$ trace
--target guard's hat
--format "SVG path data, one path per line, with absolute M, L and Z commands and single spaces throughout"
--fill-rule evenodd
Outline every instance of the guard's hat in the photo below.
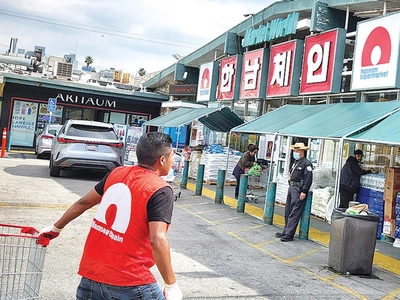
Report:
M 363 157 L 363 151 L 359 149 L 358 149 L 354 151 L 354 155 L 362 155 Z
M 303 150 L 308 150 L 309 148 L 309 147 L 304 145 L 304 143 L 300 142 L 299 143 L 295 143 L 295 144 L 290 146 L 290 149 Z

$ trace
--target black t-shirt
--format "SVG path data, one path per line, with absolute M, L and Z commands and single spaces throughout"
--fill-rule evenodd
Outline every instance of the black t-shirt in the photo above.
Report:
M 150 198 L 147 204 L 147 213 L 149 222 L 154 221 L 161 221 L 170 224 L 172 217 L 173 205 L 174 201 L 172 189 L 167 186 L 161 188 L 154 193 Z M 98 194 L 102 196 L 104 193 L 104 188 L 106 180 L 110 173 L 108 173 L 100 182 L 96 184 L 94 188 Z

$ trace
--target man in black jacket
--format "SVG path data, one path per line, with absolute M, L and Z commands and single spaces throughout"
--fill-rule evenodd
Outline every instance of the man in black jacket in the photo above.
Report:
M 339 208 L 348 208 L 350 201 L 353 201 L 353 197 L 356 192 L 357 194 L 360 184 L 360 176 L 366 174 L 371 173 L 371 170 L 363 170 L 360 165 L 363 155 L 363 151 L 358 149 L 354 151 L 354 156 L 350 156 L 347 160 L 341 171 L 340 176 L 340 186 L 339 190 L 340 196 L 340 203 Z

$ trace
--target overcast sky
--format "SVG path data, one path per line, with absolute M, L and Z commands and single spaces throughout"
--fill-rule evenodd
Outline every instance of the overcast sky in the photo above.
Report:
M 142 67 L 148 72 L 159 71 L 173 64 L 176 60 L 171 56 L 175 53 L 185 56 L 209 42 L 244 20 L 243 13 L 257 13 L 277 0 L 255 0 L 251 1 L 235 0 L 147 0 L 143 1 L 121 0 L 114 1 L 102 0 L 0 0 L 0 53 L 4 54 L 8 49 L 11 38 L 18 38 L 17 48 L 33 51 L 35 45 L 45 47 L 46 54 L 61 57 L 65 54 L 76 53 L 79 64 L 84 65 L 85 57 L 89 55 L 94 59 L 93 65 L 97 70 L 113 68 L 134 74 Z

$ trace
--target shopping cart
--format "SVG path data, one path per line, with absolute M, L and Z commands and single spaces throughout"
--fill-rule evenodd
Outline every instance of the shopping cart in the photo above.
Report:
M 255 194 L 254 190 L 253 192 L 253 187 L 260 187 L 260 175 L 248 175 L 248 181 L 246 195 L 246 202 L 248 202 L 252 200 L 254 200 L 255 203 L 258 203 L 258 200 L 259 196 Z
M 0 224 L 0 300 L 39 299 L 39 292 L 44 262 L 46 251 L 46 247 L 49 243 L 50 239 L 37 237 L 38 231 L 32 227 L 4 224 Z

